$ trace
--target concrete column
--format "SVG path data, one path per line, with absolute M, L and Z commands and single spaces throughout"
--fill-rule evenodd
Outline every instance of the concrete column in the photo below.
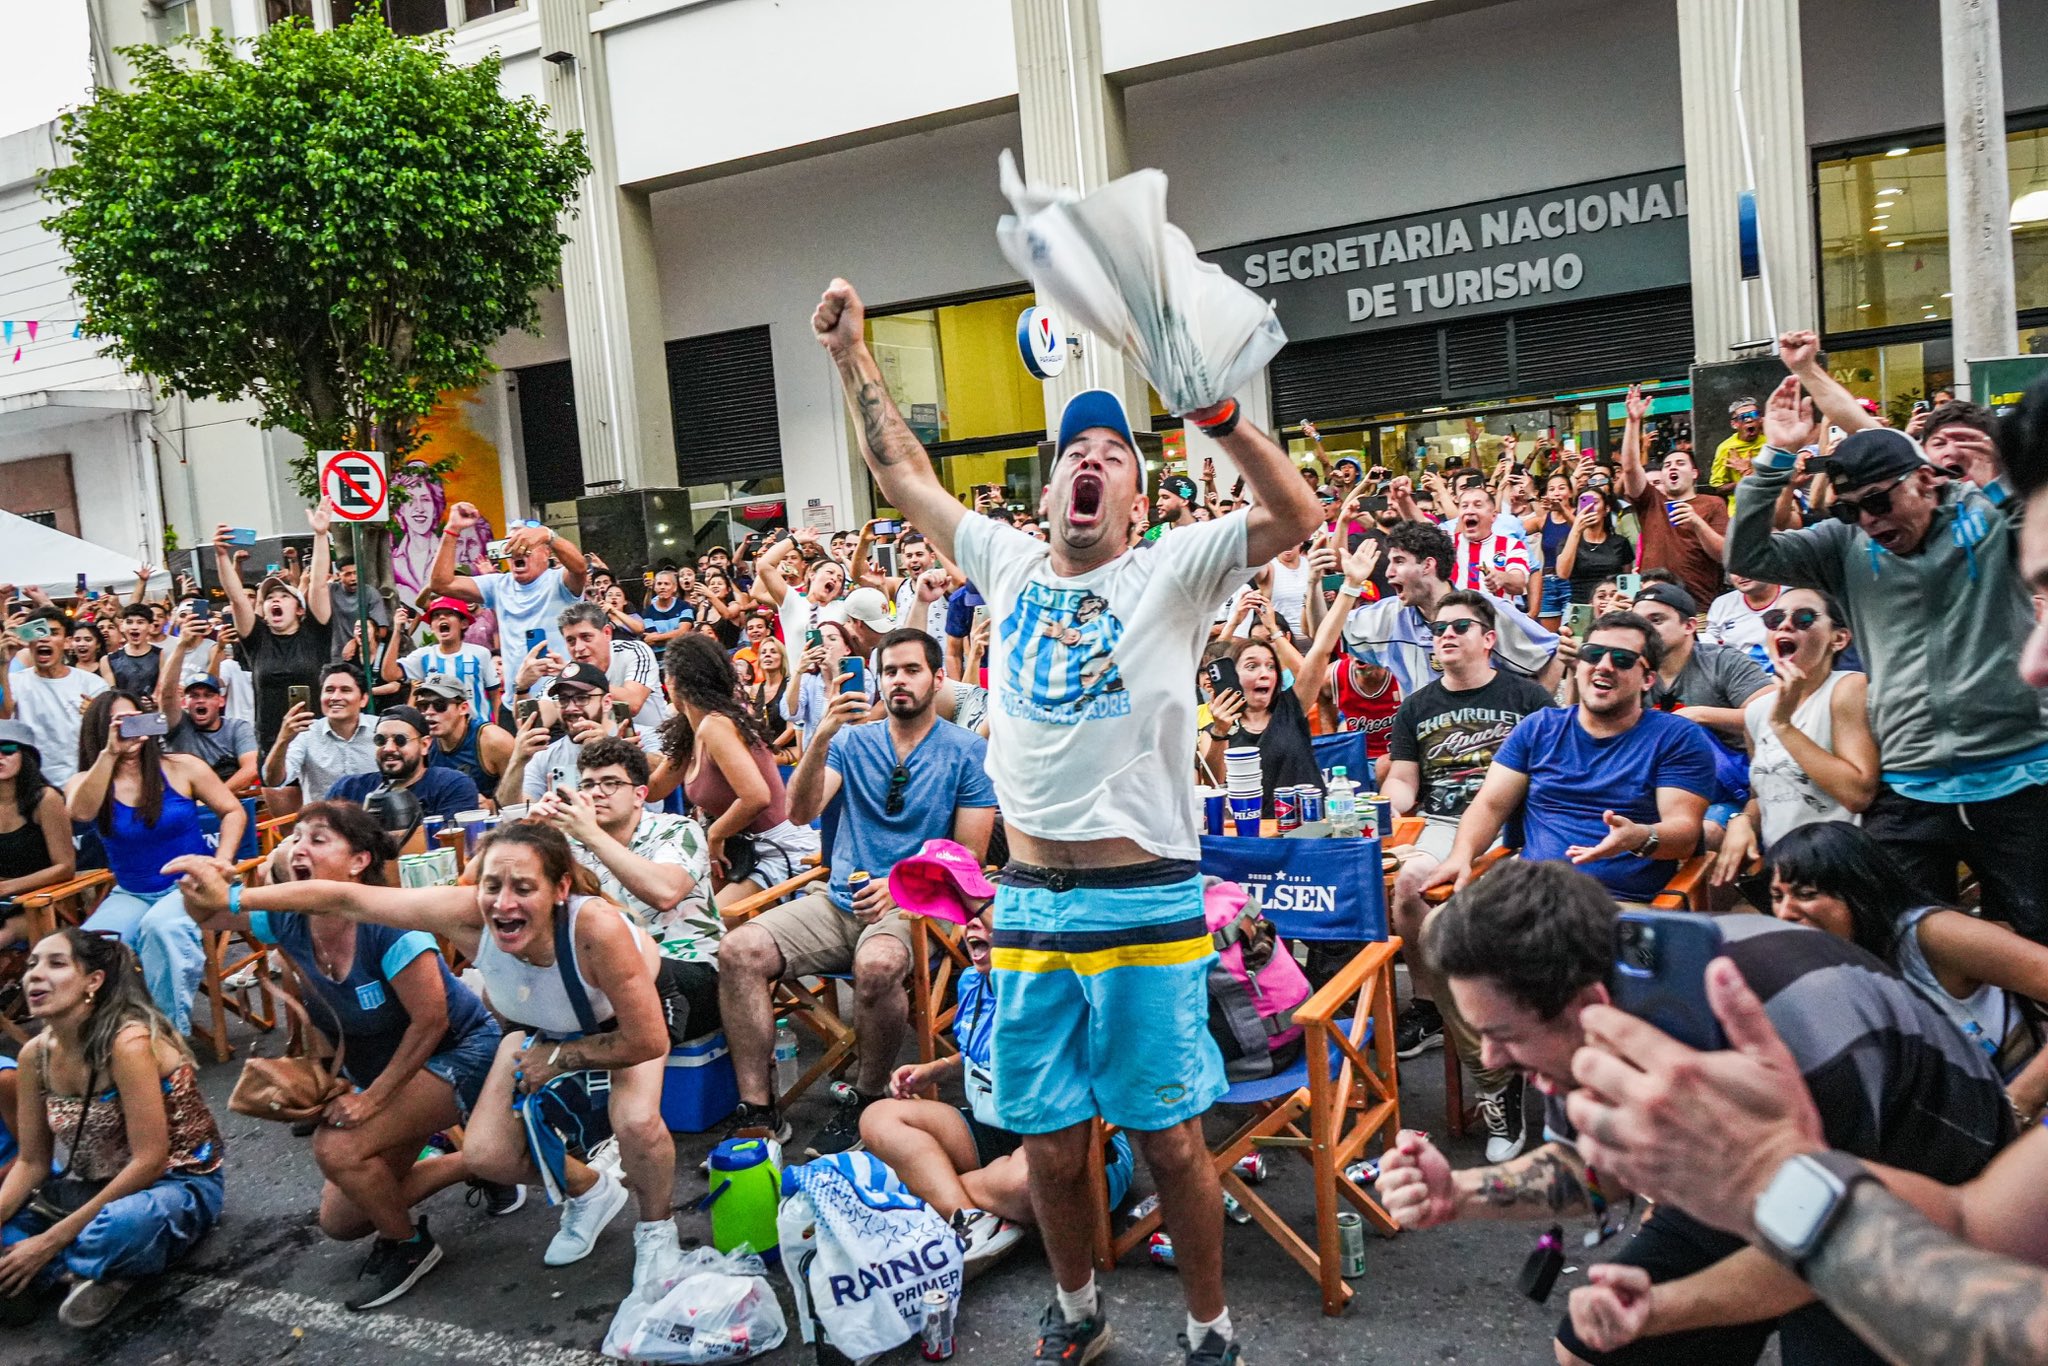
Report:
M 585 483 L 620 482 L 625 488 L 677 484 L 674 437 L 659 308 L 660 292 L 648 196 L 618 187 L 610 94 L 602 38 L 589 30 L 594 0 L 536 0 L 541 32 L 543 95 L 558 130 L 582 130 L 594 170 L 582 189 L 578 214 L 564 225 L 570 239 L 563 251 L 563 291 Z
M 2015 281 L 2009 221 L 2011 203 L 2000 54 L 1999 14 L 1995 0 L 1941 0 L 1949 245 L 1956 388 L 1959 395 L 1969 397 L 1967 361 L 2018 353 Z
M 1726 361 L 1740 343 L 1771 339 L 1784 330 L 1816 327 L 1819 317 L 1813 267 L 1810 172 L 1803 112 L 1803 79 L 1798 0 L 1677 0 L 1696 358 L 1702 362 Z M 1737 220 L 1739 193 L 1755 188 L 1764 278 L 1750 285 L 1741 279 Z
M 1085 195 L 1129 171 L 1122 93 L 1103 74 L 1097 0 L 1012 0 L 1018 69 L 1023 171 L 1029 182 L 1067 187 Z M 1082 351 L 1059 378 L 1044 384 L 1048 431 L 1056 431 L 1059 413 L 1072 395 L 1088 388 L 1108 388 L 1122 396 L 1134 429 L 1149 429 L 1150 402 L 1146 382 L 1112 345 L 1090 335 L 1083 338 Z

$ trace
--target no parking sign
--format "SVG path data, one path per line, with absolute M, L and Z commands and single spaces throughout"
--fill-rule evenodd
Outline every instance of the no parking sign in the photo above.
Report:
M 384 459 L 381 453 L 351 450 L 321 451 L 319 481 L 327 507 L 334 516 L 352 522 L 368 522 L 384 519 L 388 514 L 388 484 Z

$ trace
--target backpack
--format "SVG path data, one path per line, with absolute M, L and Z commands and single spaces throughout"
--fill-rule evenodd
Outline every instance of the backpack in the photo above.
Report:
M 1207 971 L 1208 1029 L 1223 1055 L 1227 1080 L 1233 1083 L 1270 1077 L 1286 1069 L 1299 1054 L 1303 1029 L 1292 1022 L 1294 1011 L 1311 995 L 1311 987 L 1289 949 L 1260 912 L 1256 896 L 1241 885 L 1211 878 L 1204 881 L 1205 921 L 1218 955 Z

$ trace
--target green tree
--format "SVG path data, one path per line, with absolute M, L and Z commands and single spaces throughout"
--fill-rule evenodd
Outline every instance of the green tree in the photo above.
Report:
M 311 449 L 354 447 L 382 450 L 394 466 L 418 443 L 417 424 L 445 390 L 474 385 L 492 370 L 487 351 L 507 330 L 537 325 L 536 291 L 559 283 L 562 223 L 590 166 L 579 134 L 556 136 L 536 102 L 502 95 L 495 56 L 465 67 L 450 60 L 443 38 L 398 38 L 372 13 L 325 34 L 289 21 L 244 44 L 217 34 L 170 48 L 126 48 L 135 76 L 128 91 L 104 90 L 61 125 L 70 163 L 48 173 L 46 194 L 61 207 L 47 222 L 68 251 L 88 330 L 128 366 L 190 396 L 254 399 L 263 424 L 297 433 Z M 309 502 L 316 495 L 310 455 L 294 471 Z

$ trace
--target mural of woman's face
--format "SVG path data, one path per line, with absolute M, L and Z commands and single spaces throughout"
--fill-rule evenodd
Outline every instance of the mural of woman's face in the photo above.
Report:
M 398 510 L 397 517 L 406 535 L 422 537 L 432 537 L 439 520 L 441 500 L 438 485 L 431 478 L 416 474 L 402 475 L 396 482 L 405 488 L 407 496 L 404 505 Z

